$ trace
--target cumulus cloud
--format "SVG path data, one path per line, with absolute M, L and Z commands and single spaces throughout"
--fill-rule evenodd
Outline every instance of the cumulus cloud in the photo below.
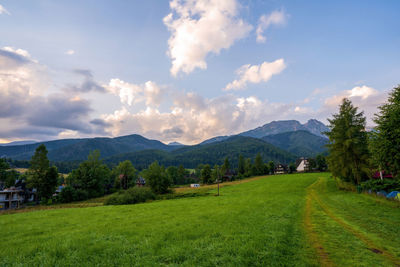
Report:
M 130 112 L 126 106 L 109 114 L 102 115 L 102 119 L 111 125 L 105 129 L 110 135 L 115 136 L 136 133 L 141 134 L 147 137 L 161 140 L 165 142 L 178 141 L 193 144 L 214 136 L 236 133 L 261 125 L 271 120 L 289 118 L 294 107 L 290 104 L 276 103 L 270 103 L 265 100 L 261 100 L 254 96 L 243 98 L 239 98 L 230 94 L 209 99 L 201 96 L 193 92 L 185 92 L 179 91 L 171 94 L 173 103 L 168 111 L 161 111 L 155 107 L 148 107 L 137 112 Z
M 123 81 L 117 78 L 110 80 L 109 84 L 105 86 L 109 92 L 120 97 L 120 101 L 124 104 L 131 106 L 137 103 L 142 102 L 149 106 L 159 106 L 162 100 L 163 93 L 160 87 L 156 83 L 152 81 L 148 81 L 143 84 L 134 84 Z
M 193 71 L 197 68 L 203 69 L 207 69 L 206 56 L 210 53 L 218 54 L 223 49 L 228 49 L 236 41 L 245 37 L 251 31 L 252 26 L 248 24 L 238 17 L 239 3 L 235 0 L 227 0 L 223 1 L 217 0 L 200 0 L 196 1 L 190 0 L 173 0 L 169 2 L 172 12 L 162 20 L 172 34 L 168 41 L 168 54 L 172 61 L 171 73 L 174 77 L 181 71 L 187 74 Z
M 357 106 L 360 111 L 364 111 L 367 118 L 367 125 L 374 125 L 373 120 L 374 114 L 378 112 L 378 107 L 386 101 L 388 96 L 388 91 L 379 91 L 371 87 L 364 85 L 362 86 L 357 86 L 349 90 L 345 90 L 336 95 L 331 96 L 325 99 L 322 107 L 321 108 L 320 113 L 328 117 L 332 114 L 338 112 L 338 106 L 342 103 L 343 98 L 347 98 L 352 101 L 353 105 Z
M 47 80 L 46 72 L 47 68 L 39 63 L 30 56 L 28 52 L 22 49 L 18 49 L 6 47 L 0 50 L 0 138 L 8 139 L 13 138 L 32 138 L 42 140 L 57 136 L 61 132 L 69 130 L 87 134 L 100 130 L 97 126 L 88 122 L 89 118 L 89 114 L 92 110 L 88 101 L 81 98 L 70 93 L 50 93 L 46 91 L 52 83 Z M 92 78 L 91 72 L 86 71 L 79 71 L 80 75 L 84 75 L 88 79 Z
M 283 59 L 279 59 L 272 62 L 264 62 L 259 65 L 254 65 L 246 64 L 239 68 L 236 72 L 239 77 L 235 80 L 227 85 L 223 90 L 237 90 L 244 89 L 248 83 L 255 83 L 266 82 L 271 79 L 272 76 L 280 73 L 284 70 L 286 66 Z
M 256 31 L 257 36 L 256 40 L 260 43 L 264 43 L 266 42 L 266 38 L 264 34 L 264 31 L 270 27 L 272 25 L 282 25 L 286 24 L 287 18 L 288 17 L 283 10 L 279 10 L 281 11 L 273 11 L 271 14 L 267 15 L 263 15 L 260 17 Z
M 3 14 L 5 14 L 10 15 L 10 14 L 1 4 L 0 7 L 0 15 Z

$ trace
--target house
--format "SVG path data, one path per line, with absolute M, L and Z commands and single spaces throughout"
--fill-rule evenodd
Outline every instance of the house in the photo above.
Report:
M 225 172 L 226 173 L 222 175 L 222 180 L 225 181 L 232 181 L 234 177 L 235 175 L 236 177 L 236 172 L 232 170 L 228 170 Z
M 17 187 L 10 187 L 0 191 L 0 210 L 19 208 L 23 202 L 25 198 L 24 190 L 16 188 Z
M 136 180 L 136 186 L 141 187 L 145 186 L 146 182 L 144 178 L 139 176 Z
M 301 159 L 296 160 L 296 171 L 298 172 L 302 172 L 309 171 L 309 163 L 308 159 L 304 158 L 299 158 Z
M 287 165 L 281 164 L 277 164 L 275 168 L 275 174 L 282 174 L 287 173 L 288 167 Z

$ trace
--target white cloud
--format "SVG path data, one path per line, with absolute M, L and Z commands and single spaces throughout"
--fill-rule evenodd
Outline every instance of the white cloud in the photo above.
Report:
M 286 66 L 283 59 L 279 59 L 272 62 L 264 62 L 259 65 L 254 65 L 246 64 L 239 68 L 236 72 L 239 78 L 228 84 L 223 90 L 237 90 L 244 89 L 248 83 L 255 83 L 266 82 L 271 79 L 272 76 L 278 74 L 284 70 Z
M 173 103 L 168 111 L 162 111 L 157 108 L 148 106 L 139 112 L 130 112 L 125 106 L 117 110 L 111 114 L 104 114 L 101 119 L 109 125 L 106 129 L 111 135 L 115 136 L 136 133 L 141 134 L 149 138 L 161 140 L 165 142 L 178 141 L 190 144 L 197 143 L 205 139 L 220 135 L 232 134 L 247 130 L 251 128 L 259 126 L 271 120 L 290 118 L 292 115 L 293 105 L 280 103 L 270 103 L 265 100 L 263 101 L 254 96 L 250 96 L 245 98 L 239 98 L 231 94 L 209 99 L 200 96 L 192 92 L 184 92 L 178 91 L 171 94 Z
M 271 14 L 267 15 L 263 15 L 260 17 L 258 25 L 256 30 L 257 38 L 256 37 L 257 42 L 261 43 L 265 43 L 266 42 L 266 38 L 264 35 L 264 31 L 272 25 L 282 25 L 286 24 L 287 18 L 287 16 L 283 10 L 279 10 L 281 11 L 273 11 Z
M 71 49 L 69 50 L 68 50 L 64 53 L 67 55 L 74 55 L 75 53 L 75 51 Z
M 373 120 L 374 114 L 378 112 L 378 107 L 386 101 L 388 96 L 388 91 L 379 91 L 371 87 L 364 85 L 362 86 L 357 86 L 349 90 L 345 90 L 336 95 L 331 96 L 325 99 L 323 102 L 324 103 L 319 111 L 320 116 L 329 117 L 334 113 L 338 113 L 338 108 L 344 98 L 347 98 L 352 101 L 353 105 L 357 107 L 359 111 L 364 111 L 364 113 L 367 118 L 367 125 L 374 125 Z
M 141 85 L 133 84 L 123 81 L 117 78 L 110 80 L 109 84 L 104 86 L 110 92 L 115 95 L 119 96 L 121 103 L 131 106 L 135 104 L 140 102 L 144 102 L 150 106 L 158 106 L 161 102 L 163 93 L 159 86 L 155 82 L 149 81 Z
M 166 16 L 163 21 L 171 33 L 168 43 L 169 47 L 168 54 L 172 61 L 171 73 L 174 77 L 181 71 L 188 74 L 198 68 L 203 69 L 207 69 L 206 56 L 210 53 L 218 54 L 223 49 L 228 49 L 235 41 L 243 38 L 251 31 L 252 27 L 241 19 L 237 18 L 239 6 L 236 0 L 227 0 L 223 1 L 217 0 L 200 0 L 196 1 L 190 0 L 185 1 L 181 0 L 172 0 L 170 3 L 171 13 Z
M 1 4 L 0 6 L 0 14 L 5 14 L 10 15 L 10 14 Z

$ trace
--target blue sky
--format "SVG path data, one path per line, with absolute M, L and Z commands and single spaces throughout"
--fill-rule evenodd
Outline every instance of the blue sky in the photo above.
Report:
M 25 139 L 46 140 L 57 138 L 92 136 L 112 136 L 136 133 L 167 142 L 195 143 L 216 135 L 232 134 L 264 124 L 273 120 L 296 119 L 303 122 L 312 117 L 324 121 L 335 111 L 341 98 L 348 97 L 366 113 L 370 126 L 375 107 L 385 101 L 387 92 L 400 82 L 400 22 L 398 18 L 400 1 L 215 1 L 211 0 L 189 1 L 100 1 L 0 0 L 0 96 L 6 104 L 0 110 L 0 142 Z M 15 60 L 13 54 L 25 57 L 31 62 L 27 64 Z M 266 42 L 257 41 L 257 28 L 264 27 L 261 33 Z M 175 60 L 182 63 L 170 72 Z M 171 20 L 165 19 L 171 13 Z

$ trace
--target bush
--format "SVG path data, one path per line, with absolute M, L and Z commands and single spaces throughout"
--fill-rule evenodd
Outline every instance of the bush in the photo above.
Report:
M 77 189 L 76 192 L 76 199 L 75 197 L 74 201 L 80 201 L 87 200 L 89 196 L 88 192 L 82 189 Z
M 384 180 L 378 179 L 374 179 L 376 180 L 369 180 L 361 184 L 362 188 L 365 192 L 370 190 L 374 192 L 378 192 L 382 190 L 386 191 L 387 192 L 396 191 L 400 191 L 400 182 L 399 180 L 391 179 L 382 179 Z
M 77 194 L 76 190 L 72 187 L 71 186 L 67 186 L 63 188 L 59 195 L 59 198 L 60 202 L 65 203 L 67 203 L 75 201 L 77 198 Z
M 150 188 L 144 187 L 133 187 L 126 190 L 121 191 L 113 195 L 107 199 L 106 200 L 104 204 L 107 205 L 115 205 L 134 204 L 138 203 L 145 202 L 148 200 L 152 200 L 156 199 L 156 195 L 152 192 Z

